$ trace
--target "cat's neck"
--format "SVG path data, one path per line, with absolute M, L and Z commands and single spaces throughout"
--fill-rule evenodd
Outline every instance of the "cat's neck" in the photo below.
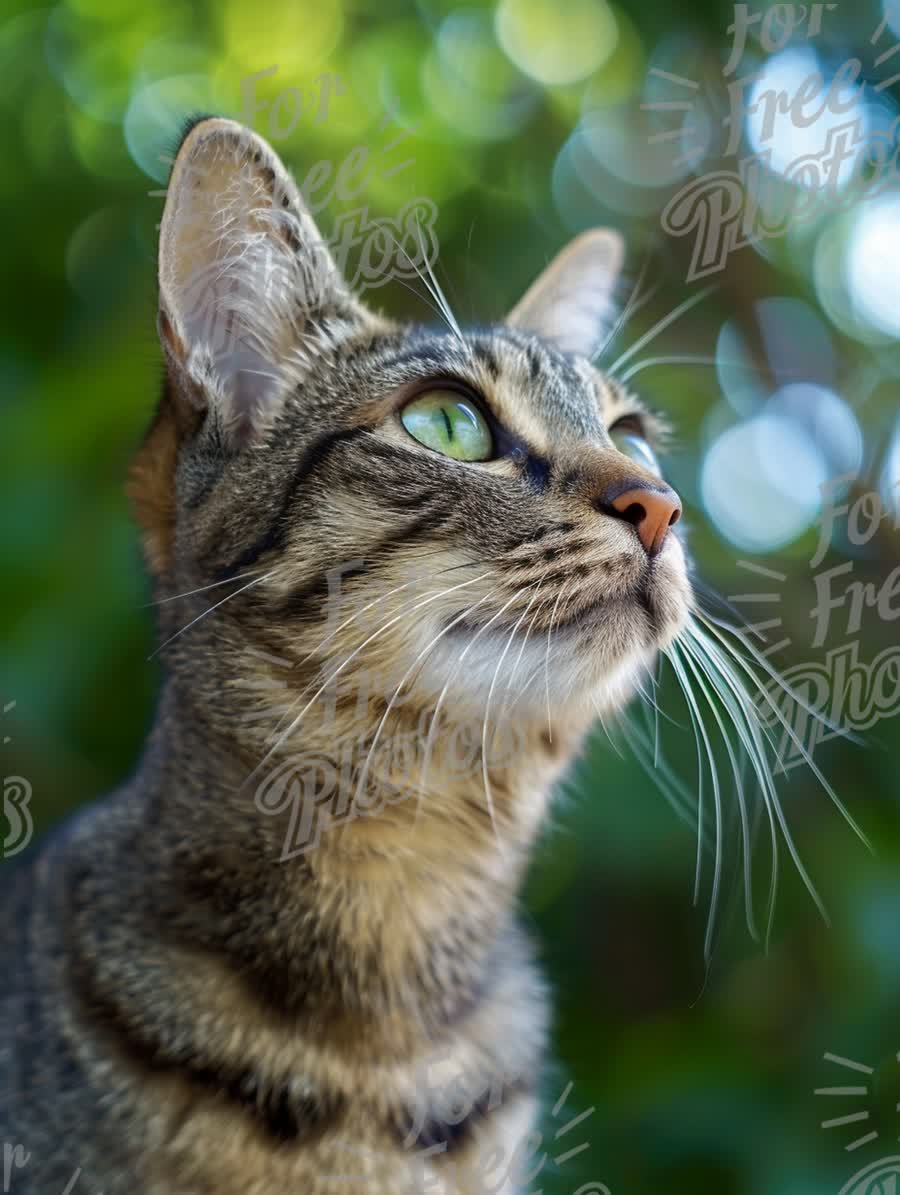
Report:
M 516 892 L 554 780 L 567 758 L 561 730 L 551 742 L 544 727 L 520 739 L 518 753 L 485 775 L 479 758 L 461 774 L 448 775 L 444 750 L 436 749 L 426 789 L 381 783 L 374 770 L 367 780 L 365 808 L 355 807 L 340 784 L 359 784 L 360 768 L 348 770 L 333 795 L 321 798 L 302 779 L 317 759 L 321 764 L 326 745 L 311 731 L 307 750 L 272 759 L 272 771 L 247 783 L 255 762 L 236 736 L 225 734 L 170 686 L 130 797 L 142 809 L 136 873 L 144 876 L 128 899 L 143 902 L 155 930 L 215 960 L 216 974 L 236 976 L 251 998 L 290 1017 L 343 1026 L 354 1041 L 362 1031 L 392 1050 L 419 1034 L 430 1037 L 467 1012 L 491 974 L 511 930 Z M 340 799 L 351 813 L 334 817 Z M 301 803 L 312 794 L 309 817 Z
M 581 745 L 591 718 L 570 716 L 549 726 L 545 710 L 483 725 L 481 711 L 442 709 L 439 718 L 424 717 L 418 705 L 393 709 L 389 723 L 376 718 L 343 725 L 330 717 L 309 717 L 289 735 L 255 733 L 251 716 L 225 722 L 189 691 L 167 684 L 140 780 L 153 792 L 161 819 L 171 823 L 197 819 L 198 840 L 225 848 L 252 843 L 273 869 L 299 859 L 315 869 L 317 858 L 359 874 L 363 859 L 373 868 L 430 865 L 437 857 L 447 872 L 483 861 L 494 873 L 503 860 L 511 864 L 529 851 L 543 819 L 550 790 Z

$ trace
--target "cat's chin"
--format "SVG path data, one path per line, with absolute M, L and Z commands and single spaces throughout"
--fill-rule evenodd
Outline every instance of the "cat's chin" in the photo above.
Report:
M 593 627 L 589 618 L 579 623 L 555 643 L 551 659 L 550 697 L 561 705 L 577 705 L 587 699 L 594 714 L 622 709 L 648 681 L 658 656 L 677 636 L 687 618 L 687 608 L 678 612 L 670 611 L 650 628 L 645 618 L 631 609 L 619 610 L 617 618 L 595 621 Z
M 539 709 L 545 719 L 548 703 L 552 713 L 576 717 L 582 708 L 595 714 L 622 708 L 645 682 L 659 652 L 665 649 L 682 631 L 690 612 L 690 590 L 686 589 L 642 599 L 633 595 L 592 603 L 561 624 L 531 635 L 474 627 L 444 639 L 430 654 L 423 678 L 428 686 L 447 687 L 447 699 L 453 703 L 485 702 L 490 694 L 500 708 L 512 702 L 513 708 L 525 717 Z
M 684 558 L 679 546 L 673 543 L 655 562 L 640 573 L 626 592 L 611 597 L 605 596 L 584 603 L 572 611 L 554 627 L 553 636 L 574 640 L 590 654 L 599 653 L 605 666 L 627 658 L 635 648 L 638 656 L 649 650 L 651 654 L 670 645 L 686 625 L 693 605 L 693 594 L 684 565 Z
M 694 601 L 680 544 L 672 537 L 654 560 L 636 554 L 629 559 L 621 583 L 614 590 L 604 572 L 580 590 L 584 597 L 576 604 L 555 601 L 552 594 L 543 605 L 540 621 L 528 619 L 528 611 L 510 616 L 483 603 L 482 610 L 463 617 L 449 610 L 439 622 L 421 630 L 422 643 L 406 644 L 405 654 L 425 658 L 416 685 L 423 698 L 442 693 L 448 709 L 511 709 L 516 717 L 540 716 L 545 723 L 549 711 L 577 724 L 583 711 L 604 712 L 622 707 L 643 687 L 660 651 L 665 650 L 686 626 Z

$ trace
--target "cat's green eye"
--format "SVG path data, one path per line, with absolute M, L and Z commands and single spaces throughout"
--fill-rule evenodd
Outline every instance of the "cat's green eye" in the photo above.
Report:
M 421 395 L 407 404 L 400 414 L 402 424 L 412 437 L 428 448 L 459 461 L 483 461 L 491 458 L 494 450 L 491 431 L 484 417 L 474 404 L 458 392 L 450 389 L 435 389 Z
M 643 467 L 661 476 L 662 471 L 658 461 L 650 445 L 645 437 L 630 424 L 624 424 L 620 427 L 613 427 L 609 432 L 614 445 L 618 450 Z

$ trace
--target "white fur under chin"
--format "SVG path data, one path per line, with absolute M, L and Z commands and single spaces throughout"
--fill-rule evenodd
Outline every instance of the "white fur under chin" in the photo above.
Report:
M 638 646 L 617 659 L 609 659 L 605 652 L 588 650 L 584 636 L 553 637 L 548 654 L 547 632 L 524 641 L 524 632 L 516 636 L 507 650 L 510 635 L 486 633 L 459 664 L 467 642 L 442 642 L 431 652 L 418 685 L 440 692 L 446 685 L 445 702 L 449 708 L 484 706 L 490 695 L 492 710 L 514 718 L 548 718 L 548 704 L 551 717 L 590 717 L 624 708 L 651 670 L 659 650 L 657 646 Z

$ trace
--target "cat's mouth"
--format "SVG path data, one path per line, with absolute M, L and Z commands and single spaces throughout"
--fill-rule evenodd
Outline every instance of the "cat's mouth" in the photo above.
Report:
M 633 609 L 637 605 L 644 613 L 654 633 L 659 629 L 661 619 L 659 611 L 652 599 L 649 587 L 642 583 L 630 593 L 598 598 L 590 601 L 555 621 L 553 625 L 554 632 L 577 631 L 585 629 L 595 629 L 598 618 L 618 613 L 626 609 Z
M 624 590 L 590 598 L 573 607 L 557 606 L 555 615 L 550 613 L 555 604 L 548 599 L 547 613 L 531 624 L 533 634 L 555 636 L 589 631 L 594 634 L 617 619 L 632 622 L 636 613 L 640 611 L 640 620 L 651 642 L 669 638 L 674 630 L 672 623 L 681 621 L 671 599 L 661 602 L 661 583 L 648 569 L 643 571 L 636 582 Z M 499 636 L 507 636 L 524 631 L 528 624 L 517 619 L 493 618 L 488 613 L 482 618 L 447 619 L 446 628 L 451 634 L 465 636 L 495 632 Z
M 654 594 L 654 586 L 643 580 L 627 593 L 592 599 L 553 622 L 553 634 L 576 634 L 587 631 L 595 633 L 613 619 L 627 617 L 641 611 L 641 622 L 647 632 L 647 638 L 651 643 L 668 636 L 670 617 L 661 607 Z
M 690 588 L 668 568 L 661 570 L 657 564 L 648 562 L 630 582 L 612 592 L 588 595 L 576 602 L 565 600 L 565 593 L 547 597 L 540 614 L 531 621 L 506 613 L 499 618 L 491 613 L 447 620 L 446 629 L 451 636 L 514 636 L 525 631 L 529 625 L 533 636 L 572 637 L 587 633 L 593 636 L 609 631 L 618 637 L 624 628 L 649 646 L 668 642 L 684 622 L 690 607 Z

